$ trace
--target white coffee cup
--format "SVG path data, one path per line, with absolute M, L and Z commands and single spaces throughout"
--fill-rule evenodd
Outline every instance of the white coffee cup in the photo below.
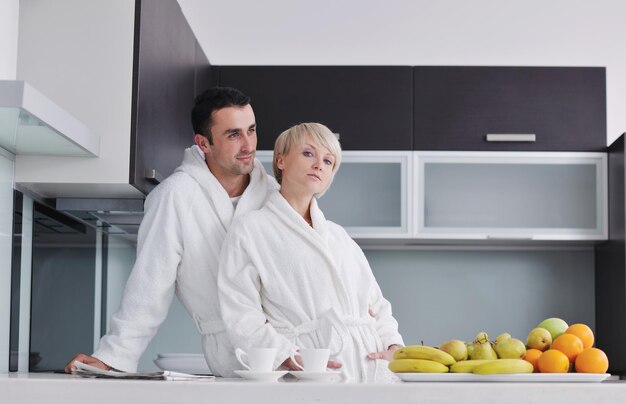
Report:
M 326 372 L 331 350 L 323 348 L 302 348 L 296 353 L 300 355 L 303 365 L 301 366 L 296 360 L 292 354 L 291 358 L 295 365 L 304 371 L 309 372 Z
M 277 351 L 275 348 L 266 348 L 254 347 L 256 348 L 251 348 L 246 352 L 239 348 L 236 349 L 235 354 L 239 362 L 248 370 L 258 372 L 268 372 L 273 371 L 274 363 Z

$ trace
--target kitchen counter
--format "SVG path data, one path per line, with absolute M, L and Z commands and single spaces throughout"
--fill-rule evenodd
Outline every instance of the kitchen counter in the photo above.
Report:
M 258 383 L 236 379 L 216 378 L 215 382 L 199 381 L 163 381 L 92 379 L 71 375 L 44 373 L 0 375 L 0 402 L 13 404 L 28 403 L 45 403 L 50 404 L 82 401 L 86 403 L 168 403 L 185 404 L 217 403 L 222 404 L 252 402 L 256 404 L 269 403 L 295 403 L 299 404 L 314 403 L 445 403 L 482 404 L 494 402 L 511 403 L 548 403 L 552 404 L 567 403 L 622 403 L 626 395 L 626 382 L 614 378 L 600 383 L 547 383 L 431 382 L 380 384 L 324 384 L 289 380 L 277 383 Z

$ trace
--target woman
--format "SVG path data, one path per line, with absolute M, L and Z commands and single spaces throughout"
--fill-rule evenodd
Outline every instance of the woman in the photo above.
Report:
M 363 252 L 342 227 L 325 219 L 317 204 L 317 198 L 327 190 L 340 164 L 341 148 L 335 135 L 326 126 L 316 123 L 302 123 L 283 132 L 276 141 L 273 162 L 275 178 L 281 186 L 279 191 L 272 193 L 261 210 L 243 215 L 230 229 L 221 253 L 218 286 L 222 316 L 234 346 L 245 350 L 252 347 L 276 347 L 278 351 L 274 367 L 281 365 L 293 370 L 298 370 L 288 356 L 298 348 L 330 348 L 342 366 L 344 375 L 351 381 L 374 381 L 392 378 L 386 362 L 398 346 L 403 344 L 396 321 L 392 316 L 390 303 L 384 299 Z

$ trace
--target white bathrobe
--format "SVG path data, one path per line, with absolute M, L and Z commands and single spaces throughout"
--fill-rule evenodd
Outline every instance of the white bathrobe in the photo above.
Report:
M 235 222 L 229 232 L 222 251 L 218 286 L 223 318 L 234 346 L 245 350 L 251 347 L 276 347 L 279 351 L 275 363 L 276 368 L 297 348 L 329 347 L 343 365 L 343 371 L 348 380 L 369 382 L 393 379 L 385 360 L 367 360 L 366 353 L 382 351 L 392 344 L 403 344 L 396 321 L 392 315 L 390 303 L 384 298 L 362 251 L 341 226 L 326 220 L 314 198 L 311 204 L 312 229 L 277 191 L 272 193 L 261 210 L 248 213 Z
M 139 230 L 136 262 L 126 285 L 120 309 L 112 316 L 109 333 L 101 339 L 98 349 L 93 355 L 114 368 L 125 371 L 135 371 L 139 358 L 165 318 L 175 293 L 190 314 L 203 338 L 204 354 L 211 369 L 215 375 L 230 375 L 238 366 L 223 324 L 218 303 L 217 276 L 219 254 L 228 229 L 233 219 L 249 211 L 259 209 L 267 196 L 268 190 L 275 190 L 278 186 L 272 177 L 268 177 L 260 162 L 254 160 L 254 168 L 250 176 L 250 183 L 239 200 L 235 209 L 227 193 L 210 171 L 199 148 L 194 146 L 185 150 L 182 164 L 167 178 L 148 195 L 145 205 L 145 214 Z

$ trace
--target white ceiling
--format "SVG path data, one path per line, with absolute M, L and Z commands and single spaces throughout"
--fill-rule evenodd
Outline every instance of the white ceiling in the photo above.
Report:
M 622 0 L 392 0 L 231 0 L 178 0 L 205 53 L 213 64 L 382 64 L 405 65 L 428 64 L 588 64 L 591 58 L 599 65 L 607 52 L 623 52 L 616 47 L 626 36 L 626 25 L 623 21 L 626 11 L 626 3 Z
M 210 62 L 217 65 L 504 65 L 533 66 L 606 66 L 607 72 L 608 145 L 626 129 L 626 53 L 623 48 L 626 35 L 626 1 L 622 0 L 316 0 L 178 0 L 184 13 Z

